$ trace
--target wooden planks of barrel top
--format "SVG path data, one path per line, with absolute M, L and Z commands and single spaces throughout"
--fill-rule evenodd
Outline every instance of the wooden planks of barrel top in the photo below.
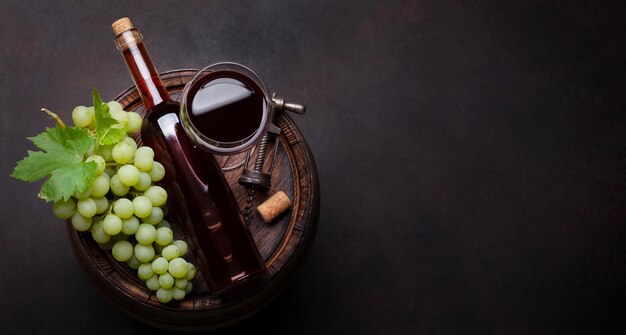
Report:
M 224 301 L 210 292 L 204 279 L 200 274 L 195 278 L 193 291 L 182 301 L 172 301 L 166 304 L 158 302 L 154 293 L 146 288 L 145 283 L 136 276 L 136 271 L 114 260 L 109 251 L 101 249 L 88 233 L 77 232 L 68 222 L 67 231 L 75 255 L 82 268 L 96 287 L 101 290 L 108 299 L 126 314 L 142 322 L 159 328 L 182 331 L 200 331 L 221 328 L 245 319 L 266 306 L 284 290 L 313 243 L 318 221 L 319 207 L 319 186 L 315 163 L 309 148 L 299 129 L 290 117 L 283 112 L 275 122 L 281 129 L 276 156 L 272 171 L 272 189 L 266 194 L 258 194 L 252 203 L 253 210 L 269 196 L 281 190 L 292 200 L 292 207 L 268 225 L 264 223 L 258 214 L 252 210 L 248 226 L 268 269 L 266 282 L 255 291 L 233 301 Z M 226 178 L 243 210 L 248 196 L 248 189 L 238 184 L 237 180 L 241 172 L 245 153 L 228 157 L 216 157 L 223 168 Z M 161 77 L 173 99 L 178 99 L 185 84 L 198 71 L 194 70 L 176 70 L 163 73 Z M 133 86 L 120 94 L 116 99 L 128 111 L 135 111 L 143 115 L 145 111 L 137 91 Z M 182 228 L 172 221 L 175 239 L 185 239 Z M 195 262 L 192 255 L 185 257 Z

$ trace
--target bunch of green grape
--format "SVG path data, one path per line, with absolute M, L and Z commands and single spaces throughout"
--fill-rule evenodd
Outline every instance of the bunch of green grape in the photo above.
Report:
M 96 146 L 86 154 L 85 160 L 97 163 L 96 176 L 85 191 L 76 193 L 66 201 L 58 201 L 54 204 L 53 211 L 56 216 L 62 219 L 69 219 L 76 230 L 89 233 L 102 249 L 111 250 L 113 257 L 120 262 L 124 262 L 131 268 L 137 270 L 138 277 L 144 281 L 148 289 L 156 292 L 157 299 L 164 303 L 174 300 L 182 300 L 193 288 L 191 280 L 197 275 L 194 265 L 182 258 L 188 250 L 187 244 L 181 240 L 174 240 L 171 226 L 163 217 L 168 194 L 162 187 L 152 184 L 161 180 L 165 174 L 164 166 L 154 160 L 154 151 L 148 146 L 138 147 L 132 137 L 126 136 L 123 140 L 112 146 Z M 108 103 L 111 116 L 128 129 L 128 133 L 132 134 L 141 127 L 142 118 L 139 114 L 132 112 L 125 112 L 120 104 L 114 101 Z M 92 107 L 77 106 L 71 115 L 75 125 L 93 129 L 94 115 Z

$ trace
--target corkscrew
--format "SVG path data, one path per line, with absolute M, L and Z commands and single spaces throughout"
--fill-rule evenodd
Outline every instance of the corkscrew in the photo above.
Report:
M 279 127 L 275 125 L 274 121 L 278 114 L 285 111 L 300 114 L 304 114 L 307 108 L 303 105 L 286 101 L 275 93 L 272 96 L 272 113 L 274 120 L 271 121 L 267 131 L 263 136 L 256 149 L 257 152 L 254 161 L 254 165 L 250 166 L 254 149 L 249 149 L 247 153 L 243 166 L 243 170 L 238 182 L 242 185 L 250 188 L 244 213 L 244 219 L 248 222 L 249 214 L 256 189 L 266 192 L 271 188 L 271 175 L 278 147 L 279 136 L 281 131 Z M 274 136 L 274 142 L 270 165 L 267 171 L 263 170 L 267 156 L 268 146 Z
M 275 125 L 273 119 L 267 131 L 264 135 L 257 148 L 257 155 L 253 166 L 249 168 L 249 165 L 253 151 L 252 149 L 248 150 L 244 164 L 244 168 L 239 180 L 239 184 L 249 187 L 256 187 L 264 191 L 271 189 L 271 174 L 278 146 L 278 136 L 281 131 L 279 127 Z M 303 105 L 289 102 L 287 102 L 281 97 L 274 93 L 272 97 L 272 103 L 273 117 L 276 118 L 277 114 L 281 112 L 286 111 L 298 114 L 304 114 L 307 108 Z M 274 137 L 274 147 L 268 172 L 264 172 L 263 168 L 266 159 L 268 146 L 272 136 Z

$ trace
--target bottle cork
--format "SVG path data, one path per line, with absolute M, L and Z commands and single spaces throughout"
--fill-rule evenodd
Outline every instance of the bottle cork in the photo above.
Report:
M 112 29 L 114 33 L 116 36 L 126 31 L 134 28 L 132 24 L 132 23 L 128 17 L 124 17 L 115 21 L 112 25 Z
M 262 219 L 267 223 L 271 222 L 273 220 L 281 214 L 291 206 L 291 202 L 289 198 L 283 191 L 279 191 L 257 207 L 257 209 Z

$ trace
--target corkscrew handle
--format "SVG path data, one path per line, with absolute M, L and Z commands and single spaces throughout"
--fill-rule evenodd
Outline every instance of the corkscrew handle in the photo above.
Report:
M 286 111 L 298 114 L 303 114 L 306 112 L 306 108 L 304 105 L 290 102 L 286 102 L 283 98 L 279 96 L 275 93 L 273 93 L 272 100 L 272 107 L 274 111 Z

